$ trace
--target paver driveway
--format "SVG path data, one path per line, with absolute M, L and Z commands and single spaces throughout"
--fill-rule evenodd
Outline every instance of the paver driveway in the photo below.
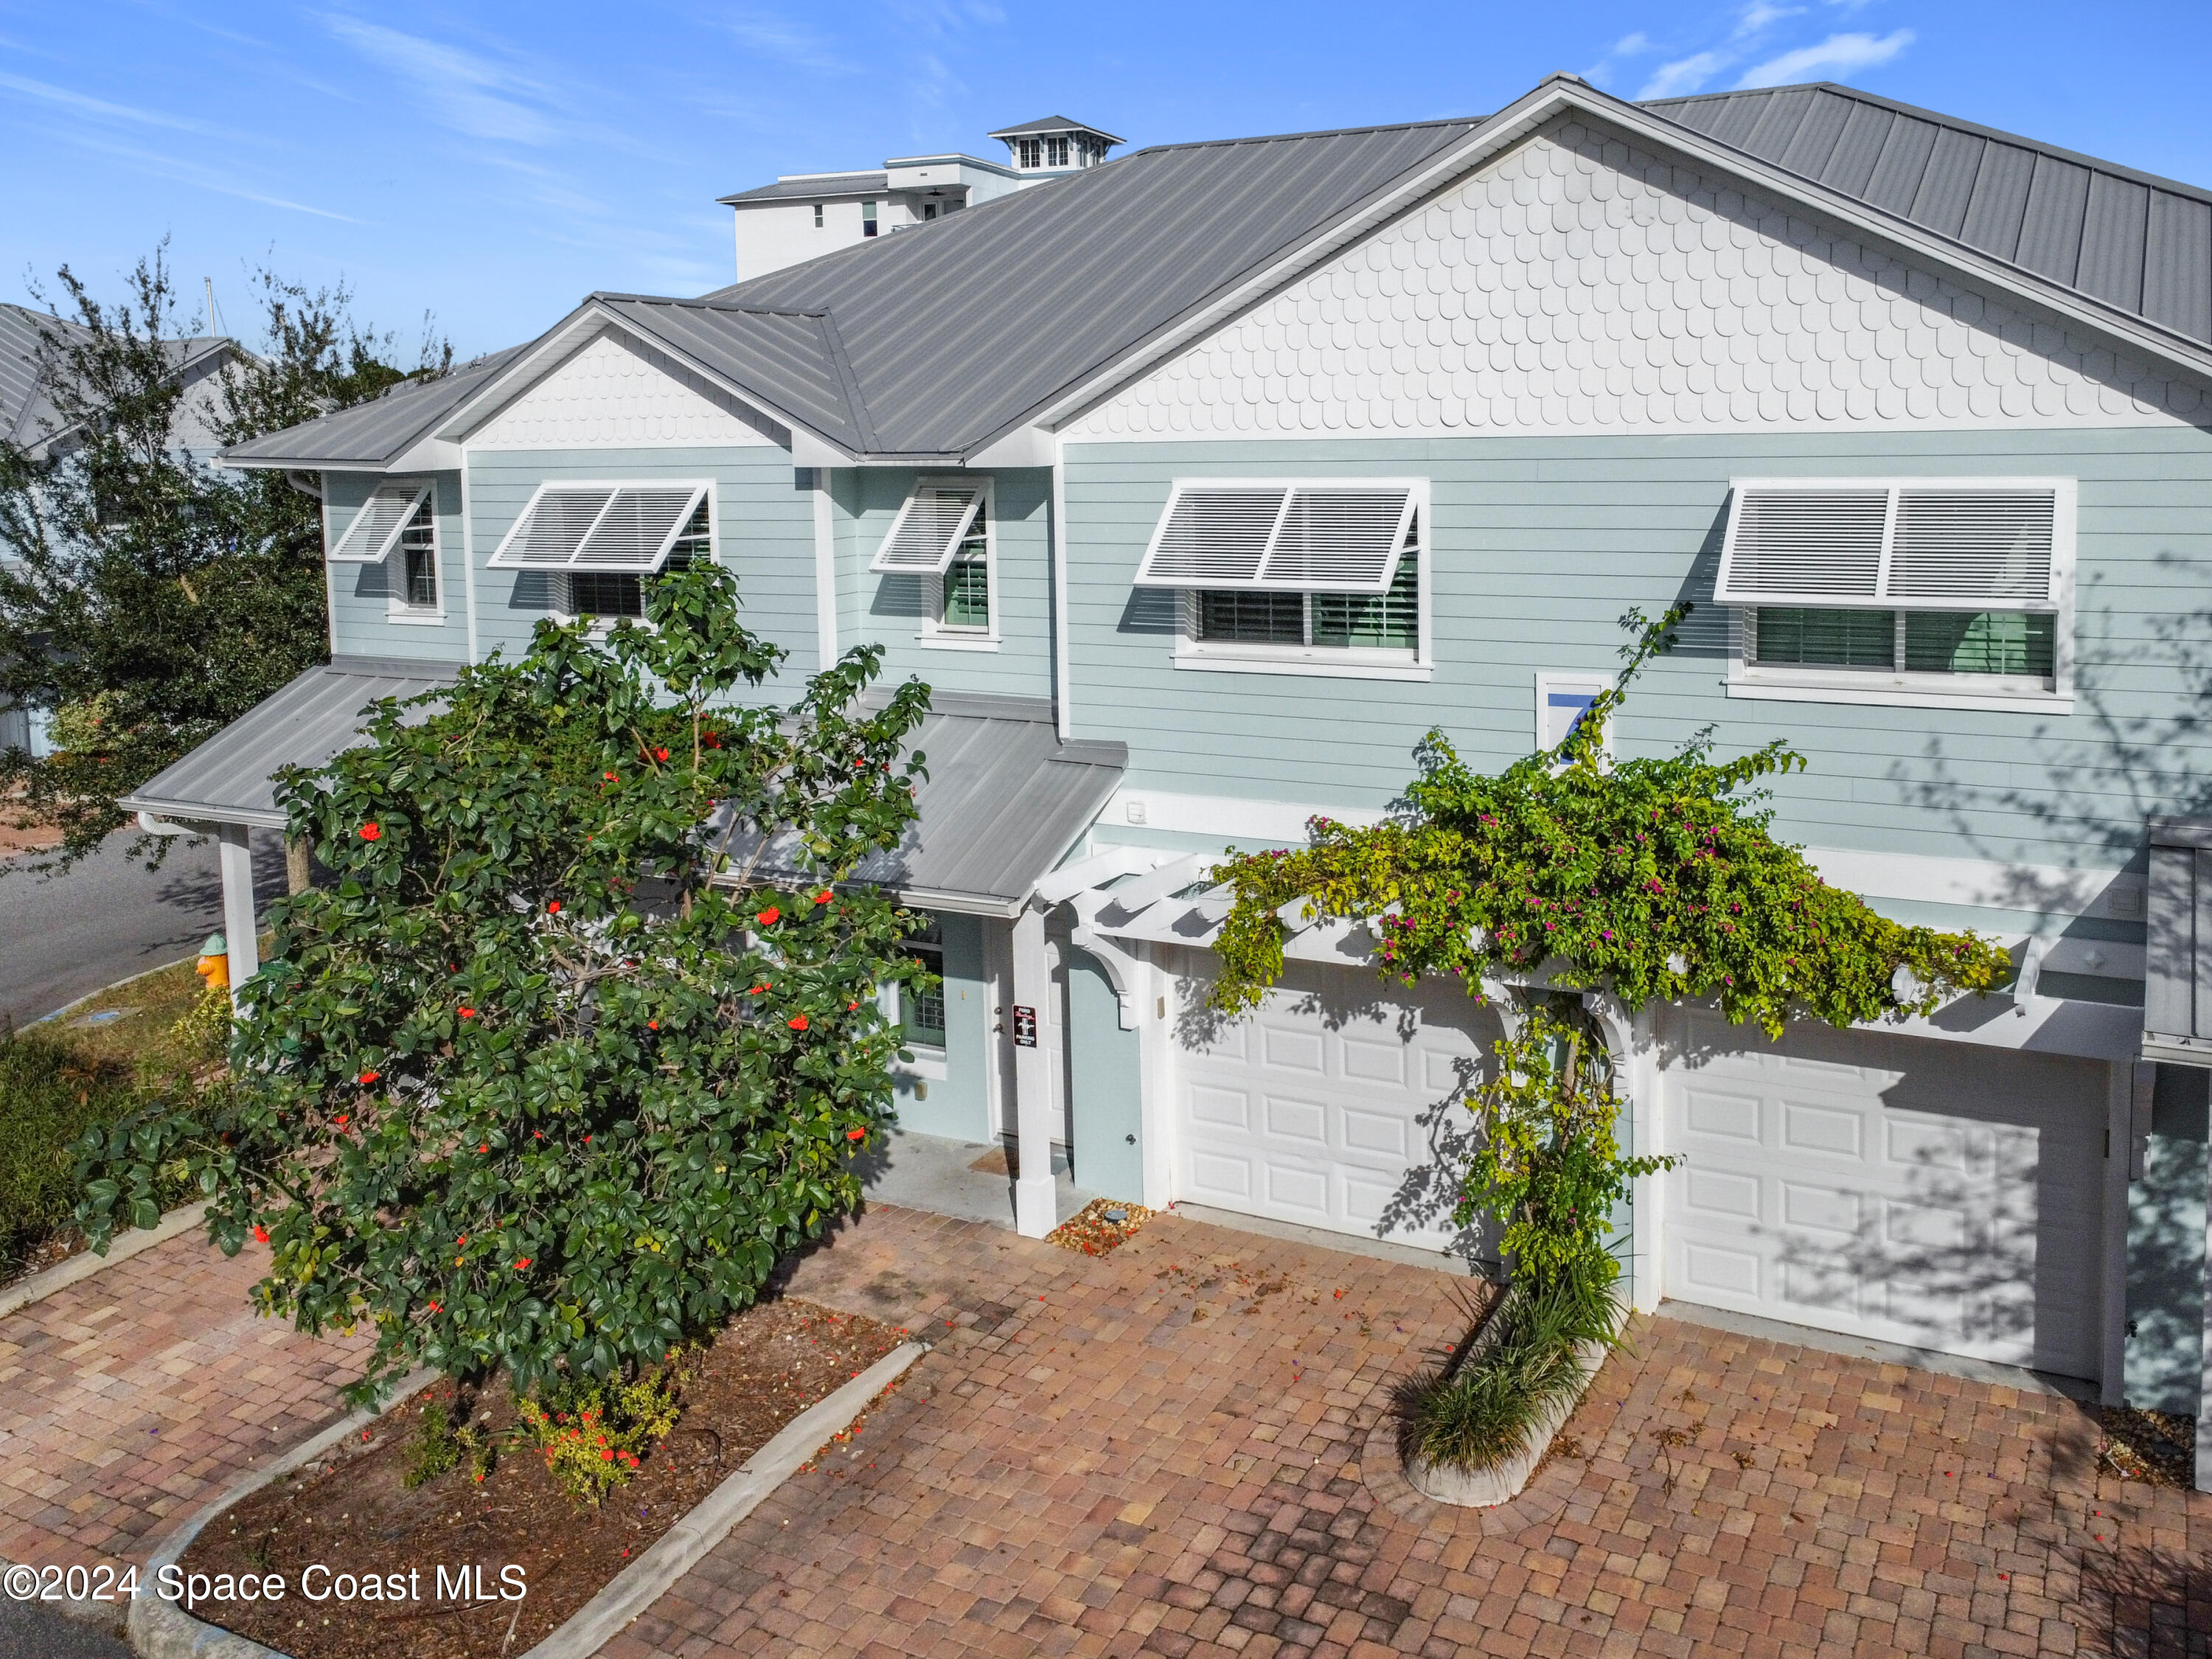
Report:
M 1521 1501 L 1488 1516 L 1431 1505 L 1407 1489 L 1375 1428 L 1391 1386 L 1462 1324 L 1446 1276 L 1161 1217 L 1113 1256 L 1092 1260 L 987 1227 L 878 1206 L 796 1268 L 799 1294 L 913 1327 L 939 1343 L 850 1442 L 783 1487 L 613 1644 L 608 1659 L 659 1655 L 1933 1655 L 2212 1652 L 2212 1498 L 2095 1479 L 2094 1425 L 2068 1401 L 1748 1339 L 1667 1318 L 1638 1322 L 1635 1356 L 1612 1360 L 1566 1431 L 1581 1455 L 1556 1458 Z

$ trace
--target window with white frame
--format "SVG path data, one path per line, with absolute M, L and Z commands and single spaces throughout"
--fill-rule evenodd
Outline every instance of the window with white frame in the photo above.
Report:
M 1179 666 L 1299 665 L 1323 672 L 1426 671 L 1425 572 L 1420 544 L 1425 485 L 1409 480 L 1177 480 L 1139 568 L 1135 585 L 1179 592 Z
M 904 1029 L 905 1040 L 909 1044 L 939 1048 L 946 1045 L 946 1021 L 944 985 L 945 959 L 942 924 L 933 919 L 923 932 L 908 937 L 901 947 L 916 964 L 937 979 L 937 985 L 921 990 L 909 982 L 900 983 L 898 1018 Z
M 435 612 L 440 607 L 436 543 L 431 500 L 426 494 L 399 534 L 395 556 L 397 583 L 396 604 L 407 611 Z
M 865 200 L 861 204 L 863 237 L 873 237 L 878 235 L 878 204 L 872 200 Z
M 2074 480 L 2025 478 L 1744 479 L 1735 483 L 1715 597 L 1736 609 L 1741 646 L 1730 684 L 1736 695 L 1821 695 L 1885 702 L 1986 700 L 2043 702 L 2070 691 L 2070 615 L 2075 494 Z
M 1026 137 L 1018 139 L 1018 166 L 1022 169 L 1036 169 L 1042 165 L 1043 145 L 1041 137 Z
M 870 563 L 872 574 L 915 576 L 921 583 L 925 603 L 924 639 L 951 644 L 979 644 L 995 641 L 994 561 L 990 524 L 990 483 L 984 477 L 919 480 Z
M 697 483 L 562 483 L 541 485 L 489 560 L 489 568 L 542 574 L 552 579 L 553 608 L 565 615 L 612 619 L 643 617 L 645 583 L 667 568 L 712 558 L 711 485 Z
M 811 210 L 813 228 L 824 228 L 824 204 L 820 203 L 812 204 Z

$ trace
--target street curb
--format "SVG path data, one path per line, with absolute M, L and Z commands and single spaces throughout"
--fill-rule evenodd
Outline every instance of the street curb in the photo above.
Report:
M 929 1350 L 923 1344 L 908 1342 L 893 1350 L 865 1371 L 793 1419 L 572 1617 L 520 1659 L 587 1659 L 644 1612 L 798 1469 L 813 1457 Z M 258 1659 L 256 1656 L 223 1654 L 220 1659 Z M 199 1659 L 217 1659 L 211 1651 Z
M 131 985 L 139 980 L 169 969 L 197 959 L 198 952 L 195 951 L 170 962 L 141 970 L 118 981 L 81 995 L 61 1007 L 32 1020 L 21 1029 L 27 1030 L 57 1020 L 86 1003 Z
M 90 1277 L 105 1268 L 157 1246 L 202 1223 L 210 1205 L 205 1201 L 172 1212 L 150 1229 L 134 1229 L 122 1235 L 103 1257 L 87 1248 L 52 1267 L 0 1289 L 0 1318 L 3 1318 L 59 1291 Z
M 139 1594 L 131 1602 L 125 1629 L 132 1650 L 143 1659 L 288 1659 L 285 1656 L 241 1636 L 202 1621 L 155 1592 L 160 1570 L 178 1561 L 205 1526 L 238 1502 L 345 1441 L 377 1420 L 382 1411 L 355 1411 L 264 1468 L 242 1476 L 218 1498 L 201 1509 L 146 1562 Z M 437 1379 L 438 1372 L 422 1369 L 398 1382 L 385 1405 L 395 1405 Z

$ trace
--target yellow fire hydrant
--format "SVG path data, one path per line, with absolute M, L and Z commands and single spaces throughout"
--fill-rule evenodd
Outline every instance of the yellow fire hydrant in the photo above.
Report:
M 207 990 L 228 990 L 229 987 L 227 939 L 222 933 L 210 934 L 203 946 L 202 952 L 195 964 L 195 971 L 202 979 Z

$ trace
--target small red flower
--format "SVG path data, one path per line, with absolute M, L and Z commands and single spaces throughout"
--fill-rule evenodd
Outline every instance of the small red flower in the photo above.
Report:
M 429 1312 L 438 1313 L 442 1311 L 442 1304 L 434 1300 L 431 1300 L 427 1304 Z
M 657 1031 L 659 1028 L 657 1020 L 648 1022 L 648 1025 L 649 1029 Z
M 257 1224 L 253 1230 L 253 1235 L 256 1242 L 264 1244 L 269 1243 L 270 1236 L 264 1226 Z
M 829 890 L 824 890 L 816 896 L 814 902 L 817 904 L 827 903 L 832 899 L 834 894 Z
M 479 1146 L 479 1154 L 489 1153 L 489 1146 L 488 1143 L 482 1143 Z
M 465 1247 L 467 1243 L 467 1235 L 459 1235 L 456 1244 L 460 1247 Z
M 756 921 L 763 927 L 772 926 L 780 920 L 781 913 L 777 908 L 772 906 L 757 914 Z
M 857 1001 L 848 1002 L 848 1012 L 856 1011 L 860 1005 Z
M 381 1073 L 372 1070 L 362 1073 L 358 1080 L 360 1084 L 365 1085 L 373 1084 L 379 1080 Z
M 771 988 L 770 982 L 765 981 L 750 988 L 748 994 L 761 994 Z
M 583 1144 L 589 1145 L 592 1137 L 589 1134 L 583 1136 Z
M 665 763 L 670 759 L 670 750 L 665 747 L 654 749 L 653 754 L 655 760 Z
M 358 833 L 362 841 L 374 842 L 380 838 L 380 829 L 377 823 L 370 822 L 362 825 Z
M 465 1018 L 475 1017 L 476 1012 L 473 1008 L 466 1006 L 460 1006 L 458 1011 L 460 1017 Z
M 548 908 L 550 914 L 558 914 L 562 908 L 560 902 L 556 900 L 550 902 Z
M 856 1127 L 848 1131 L 848 1140 L 859 1140 L 865 1138 L 866 1129 Z
M 793 1030 L 803 1031 L 809 1028 L 809 1019 L 804 1013 L 792 1017 L 787 1022 L 787 1026 Z
M 514 1267 L 517 1271 L 526 1269 L 531 1264 L 532 1258 L 525 1257 L 516 1261 Z
M 605 781 L 617 781 L 617 775 L 614 772 L 609 771 L 602 774 Z
M 334 1121 L 338 1127 L 343 1128 L 349 1123 L 350 1114 L 341 1114 L 337 1115 Z

